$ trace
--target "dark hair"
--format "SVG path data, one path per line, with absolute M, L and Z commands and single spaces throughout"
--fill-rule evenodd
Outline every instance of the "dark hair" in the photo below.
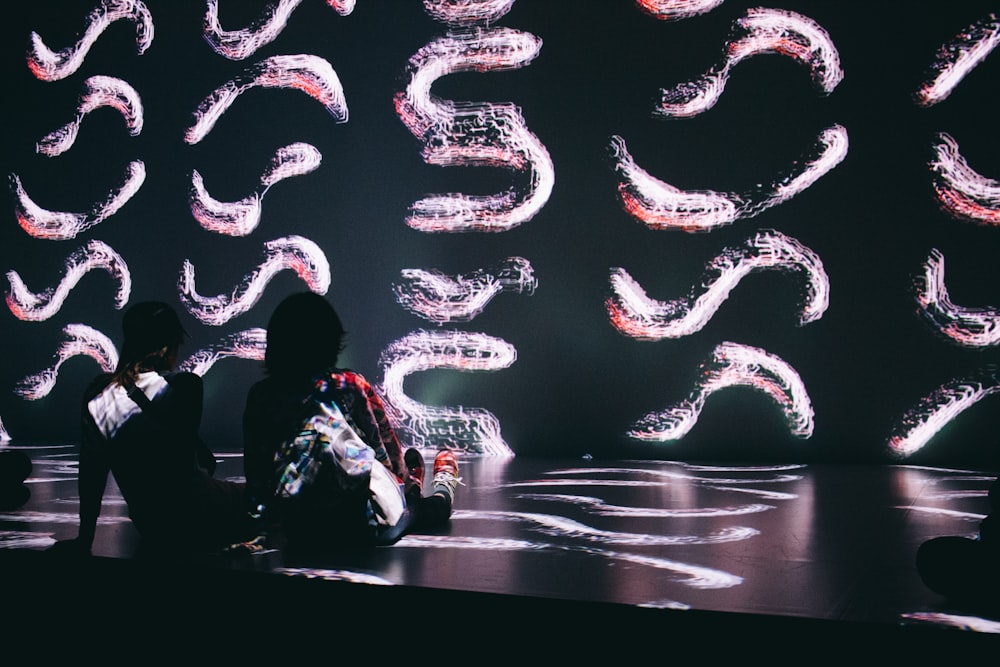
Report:
M 287 297 L 277 306 L 268 323 L 264 364 L 268 374 L 293 379 L 311 375 L 335 366 L 344 346 L 346 333 L 335 309 L 324 296 L 308 291 L 293 294 Z
M 187 335 L 175 310 L 167 303 L 156 301 L 136 303 L 125 312 L 122 323 L 123 342 L 114 376 L 115 380 L 120 384 L 127 380 L 133 381 L 140 370 L 169 371 L 176 360 L 176 354 Z

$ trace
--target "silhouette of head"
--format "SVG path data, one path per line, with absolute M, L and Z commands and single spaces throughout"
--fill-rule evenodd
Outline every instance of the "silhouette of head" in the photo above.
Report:
M 345 331 L 337 312 L 325 297 L 311 292 L 300 292 L 288 296 L 277 306 L 268 323 L 266 341 L 265 368 L 269 375 L 296 378 L 309 376 L 335 366 L 340 353 L 344 347 Z
M 188 335 L 171 305 L 156 301 L 136 303 L 127 310 L 123 318 L 123 342 L 116 373 L 117 378 L 132 377 L 140 370 L 166 371 L 171 369 L 176 361 L 177 351 Z

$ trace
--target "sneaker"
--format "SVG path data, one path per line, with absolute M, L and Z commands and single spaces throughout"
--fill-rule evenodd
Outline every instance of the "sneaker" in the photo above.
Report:
M 442 450 L 437 455 L 435 459 L 433 469 L 434 475 L 433 480 L 435 493 L 443 492 L 449 497 L 453 499 L 457 486 L 461 484 L 461 479 L 458 475 L 458 463 L 455 454 L 449 450 Z
M 423 455 L 419 449 L 415 448 L 408 448 L 404 454 L 404 462 L 409 472 L 411 484 L 407 491 L 409 497 L 422 495 L 422 486 L 425 472 Z

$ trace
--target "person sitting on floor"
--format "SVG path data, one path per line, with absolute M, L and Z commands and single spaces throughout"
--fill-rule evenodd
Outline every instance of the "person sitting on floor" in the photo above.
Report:
M 116 369 L 93 380 L 84 393 L 78 486 L 80 499 L 78 537 L 55 544 L 55 550 L 91 553 L 109 471 L 127 503 L 129 517 L 140 534 L 143 546 L 199 550 L 212 550 L 254 537 L 255 529 L 243 483 L 212 478 L 216 465 L 214 454 L 198 435 L 202 415 L 203 379 L 191 372 L 173 372 L 180 346 L 187 336 L 175 311 L 166 303 L 151 301 L 130 306 L 123 318 L 124 340 Z
M 276 521 L 290 542 L 328 544 L 390 543 L 409 531 L 426 530 L 446 523 L 451 515 L 456 487 L 460 484 L 456 455 L 448 450 L 439 451 L 433 463 L 433 487 L 429 495 L 423 495 L 423 457 L 419 450 L 412 448 L 405 452 L 387 417 L 381 397 L 360 373 L 337 367 L 338 358 L 344 346 L 345 331 L 337 312 L 324 297 L 308 291 L 286 297 L 276 308 L 267 326 L 264 366 L 267 376 L 249 389 L 243 419 L 245 476 L 251 497 L 261 508 L 267 522 Z M 322 400 L 333 400 L 361 439 L 374 451 L 375 465 L 384 465 L 405 488 L 407 518 L 393 535 L 379 542 L 364 511 L 355 504 L 316 506 L 285 502 L 275 494 L 280 481 L 274 460 L 280 447 L 297 433 L 316 393 L 318 380 L 323 386 Z

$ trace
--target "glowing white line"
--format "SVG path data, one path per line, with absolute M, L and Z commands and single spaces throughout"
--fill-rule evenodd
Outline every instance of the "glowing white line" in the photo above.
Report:
M 237 202 L 222 202 L 212 197 L 205 188 L 201 174 L 196 169 L 192 174 L 192 185 L 189 196 L 192 215 L 204 229 L 229 236 L 247 236 L 256 228 L 261 220 L 261 203 L 264 195 L 270 187 L 281 180 L 315 171 L 320 165 L 322 157 L 318 149 L 307 143 L 296 143 L 278 149 L 260 179 L 262 189 Z
M 420 269 L 403 269 L 401 273 L 403 281 L 394 285 L 397 301 L 402 307 L 424 319 L 439 324 L 470 321 L 482 312 L 495 296 L 504 291 L 532 294 L 537 286 L 532 266 L 528 260 L 520 257 L 510 257 L 498 266 L 487 271 L 482 269 L 455 276 L 448 276 L 440 272 Z
M 907 411 L 895 426 L 887 444 L 888 450 L 897 457 L 905 458 L 920 450 L 945 426 L 961 414 L 988 396 L 1000 391 L 1000 385 L 996 373 L 988 369 L 974 377 L 951 380 L 918 401 L 917 405 Z
M 672 21 L 689 18 L 707 13 L 723 4 L 724 0 L 635 0 L 636 4 L 641 10 L 659 20 Z
M 613 268 L 611 275 L 612 294 L 605 303 L 612 325 L 622 333 L 640 340 L 655 340 L 688 336 L 704 328 L 743 278 L 754 272 L 770 269 L 786 272 L 799 271 L 806 275 L 807 298 L 800 311 L 799 326 L 821 319 L 829 304 L 829 279 L 817 254 L 794 239 L 772 230 L 762 230 L 739 247 L 727 248 L 708 265 L 705 276 L 698 284 L 701 294 L 691 293 L 688 297 L 669 301 L 659 301 L 649 298 L 644 290 L 624 268 Z
M 59 155 L 70 149 L 76 140 L 81 122 L 84 116 L 101 107 L 109 107 L 118 111 L 125 120 L 128 131 L 131 136 L 138 136 L 141 132 L 143 124 L 143 108 L 139 95 L 128 83 L 116 78 L 104 76 L 93 76 L 84 81 L 84 91 L 80 97 L 77 108 L 77 114 L 74 120 L 43 137 L 36 145 L 36 152 L 51 157 Z
M 105 270 L 119 285 L 115 297 L 115 308 L 121 309 L 128 300 L 131 290 L 131 276 L 128 267 L 120 255 L 109 246 L 101 241 L 93 240 L 72 253 L 65 261 L 65 275 L 56 288 L 49 288 L 37 294 L 29 291 L 19 274 L 13 270 L 6 272 L 10 287 L 6 300 L 9 309 L 18 319 L 26 321 L 41 321 L 49 319 L 61 309 L 71 291 L 88 272 L 99 269 Z
M 111 340 L 104 334 L 86 325 L 80 324 L 68 324 L 62 329 L 66 339 L 60 345 L 56 353 L 56 361 L 53 366 L 37 374 L 31 375 L 20 381 L 14 392 L 26 400 L 35 400 L 45 397 L 54 388 L 61 365 L 70 358 L 77 356 L 88 356 L 96 361 L 104 372 L 111 372 L 117 364 L 118 352 Z
M 702 364 L 699 375 L 700 379 L 689 398 L 664 411 L 649 413 L 637 422 L 628 433 L 629 437 L 639 440 L 661 442 L 677 440 L 684 437 L 695 424 L 708 397 L 717 391 L 734 386 L 746 386 L 765 392 L 781 408 L 792 435 L 799 438 L 810 438 L 813 431 L 813 409 L 804 385 L 795 370 L 783 360 L 761 349 L 729 342 L 724 342 L 716 347 L 710 360 Z
M 404 392 L 403 382 L 408 375 L 420 371 L 445 368 L 463 371 L 493 371 L 509 367 L 516 359 L 516 349 L 506 341 L 480 333 L 416 331 L 390 344 L 379 358 L 383 371 L 383 381 L 380 390 L 385 400 L 387 414 L 403 438 L 412 440 L 411 445 L 424 448 L 445 446 L 498 456 L 512 456 L 513 452 L 501 436 L 499 420 L 490 412 L 484 409 L 460 406 L 443 408 L 427 406 L 412 399 Z
M 324 295 L 329 288 L 331 279 L 329 265 L 325 255 L 316 243 L 303 237 L 294 235 L 266 241 L 264 259 L 256 269 L 245 277 L 228 295 L 222 294 L 210 297 L 200 295 L 195 288 L 195 269 L 189 260 L 184 260 L 178 287 L 181 302 L 189 312 L 203 323 L 213 326 L 219 326 L 248 311 L 259 301 L 267 284 L 279 273 L 286 270 L 293 270 L 313 292 Z
M 1000 622 L 993 620 L 974 616 L 953 614 L 941 612 L 915 612 L 901 614 L 901 618 L 933 623 L 976 632 L 1000 634 Z
M 494 23 L 508 13 L 516 0 L 423 0 L 425 11 L 436 20 L 450 25 L 485 24 Z
M 550 471 L 545 474 L 556 475 L 587 474 L 598 473 L 645 475 L 670 479 L 677 479 L 689 482 L 704 483 L 754 484 L 759 483 L 782 483 L 798 481 L 802 479 L 802 475 L 776 475 L 770 478 L 749 478 L 745 479 L 729 478 L 698 477 L 682 473 L 676 473 L 667 471 L 651 469 L 610 467 L 612 468 L 594 468 L 562 469 Z
M 919 106 L 928 107 L 936 104 L 947 98 L 964 78 L 988 56 L 1000 43 L 1000 24 L 995 13 L 988 16 L 974 23 L 949 41 L 939 47 L 930 68 L 931 77 L 921 84 L 915 94 L 916 101 Z
M 967 512 L 948 509 L 939 507 L 907 505 L 908 506 L 897 506 L 896 509 L 898 509 L 948 517 L 971 521 L 980 521 L 986 517 L 986 514 Z
M 0 513 L 0 521 L 5 522 L 40 523 L 77 524 L 79 520 L 79 513 L 66 513 L 44 512 L 27 510 L 14 513 Z M 101 515 L 98 519 L 98 525 L 114 525 L 123 523 L 131 520 L 126 516 Z
M 36 78 L 45 81 L 55 81 L 68 77 L 79 69 L 90 49 L 102 33 L 114 22 L 122 19 L 131 21 L 136 24 L 136 42 L 138 55 L 142 55 L 151 45 L 154 35 L 154 27 L 151 15 L 145 4 L 139 0 L 102 0 L 100 4 L 89 12 L 86 18 L 86 28 L 82 37 L 73 45 L 57 52 L 50 49 L 36 32 L 30 33 L 31 45 L 27 62 L 29 68 Z
M 56 542 L 51 533 L 42 534 L 18 531 L 10 531 L 0 530 L 0 549 L 42 549 L 47 548 Z
M 272 56 L 246 69 L 242 75 L 225 83 L 202 101 L 194 113 L 195 123 L 185 132 L 185 142 L 193 145 L 201 141 L 241 94 L 256 87 L 300 90 L 322 104 L 337 122 L 348 122 L 348 111 L 341 82 L 330 64 L 321 57 L 306 54 Z
M 204 375 L 220 360 L 226 358 L 234 358 L 263 361 L 266 348 L 266 330 L 261 328 L 252 328 L 247 330 L 229 334 L 219 342 L 208 347 L 198 350 L 178 365 L 178 370 L 191 372 L 200 376 Z
M 945 282 L 944 256 L 938 249 L 932 249 L 931 254 L 924 264 L 924 273 L 922 279 L 916 282 L 916 298 L 922 318 L 932 327 L 935 332 L 964 347 L 980 348 L 1000 344 L 1000 310 L 992 307 L 974 308 L 957 306 L 951 302 Z
M 554 166 L 546 148 L 527 128 L 520 109 L 512 104 L 458 103 L 441 99 L 431 93 L 432 84 L 441 77 L 455 72 L 472 71 L 482 72 L 523 67 L 534 59 L 541 49 L 541 39 L 527 33 L 504 28 L 455 31 L 422 47 L 409 61 L 411 79 L 405 91 L 397 94 L 395 100 L 397 115 L 412 134 L 423 142 L 422 156 L 427 163 L 445 166 L 486 166 L 530 173 L 530 184 L 525 188 L 514 187 L 496 195 L 478 196 L 455 193 L 433 196 L 414 202 L 407 223 L 411 228 L 426 232 L 504 232 L 532 219 L 547 203 L 555 182 Z
M 145 180 L 146 173 L 144 162 L 137 160 L 128 164 L 126 180 L 120 188 L 111 190 L 105 201 L 95 203 L 89 212 L 81 213 L 58 212 L 42 209 L 28 196 L 16 174 L 11 174 L 11 185 L 17 200 L 15 213 L 21 227 L 32 237 L 54 240 L 69 240 L 113 215 L 138 192 Z
M 275 573 L 312 579 L 319 579 L 331 581 L 344 581 L 362 584 L 391 586 L 395 584 L 381 577 L 364 573 L 360 573 L 347 570 L 316 568 L 300 568 L 278 567 L 271 570 Z
M 947 133 L 938 133 L 938 141 L 934 146 L 935 158 L 930 164 L 936 196 L 943 210 L 954 218 L 992 226 L 1000 225 L 1000 182 L 986 177 L 973 170 L 959 150 L 957 142 Z
M 596 514 L 602 516 L 612 516 L 662 518 L 693 517 L 711 517 L 734 516 L 763 512 L 775 508 L 773 505 L 755 504 L 726 507 L 715 507 L 680 509 L 671 509 L 651 507 L 627 507 L 609 504 L 602 499 L 593 497 L 562 494 L 538 494 L 517 494 L 517 498 L 540 501 L 566 502 L 581 506 L 588 507 Z

